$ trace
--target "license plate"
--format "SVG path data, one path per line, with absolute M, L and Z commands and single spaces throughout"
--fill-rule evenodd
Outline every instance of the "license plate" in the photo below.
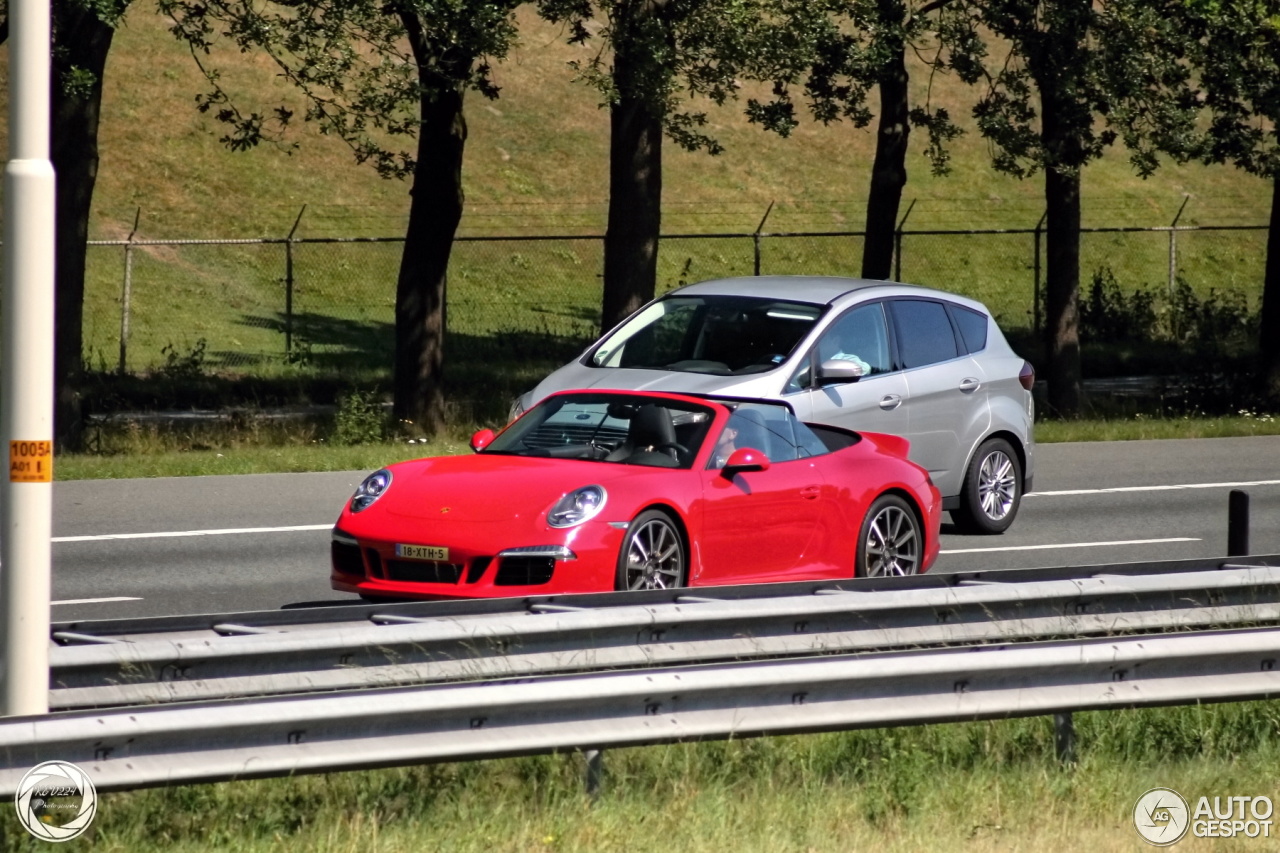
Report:
M 409 559 L 435 561 L 449 561 L 449 549 L 445 547 L 402 544 L 396 544 L 396 556 L 402 558 Z

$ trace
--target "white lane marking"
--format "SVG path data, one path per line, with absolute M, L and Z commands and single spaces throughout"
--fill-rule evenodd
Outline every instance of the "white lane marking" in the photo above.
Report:
M 135 539 L 166 538 L 244 534 L 331 530 L 334 524 L 323 524 L 321 525 L 301 525 L 297 526 L 179 531 L 143 533 L 131 533 L 59 537 L 52 538 L 52 542 L 56 543 Z
M 103 603 L 144 600 L 139 597 L 105 597 L 101 598 L 93 598 L 55 601 L 49 602 L 53 605 L 62 605 L 85 604 Z
M 940 554 L 978 553 L 983 552 L 1018 551 L 1095 547 L 1138 545 L 1202 541 L 1198 538 L 1177 537 L 1170 538 L 1093 542 L 1046 544 L 1017 546 L 959 549 L 942 549 Z
M 1239 482 L 1205 483 L 1119 487 L 1050 491 L 1037 491 L 1028 493 L 1023 497 L 1064 496 L 1115 493 L 1220 488 L 1235 488 L 1251 486 L 1257 486 L 1280 485 L 1280 480 L 1256 480 Z

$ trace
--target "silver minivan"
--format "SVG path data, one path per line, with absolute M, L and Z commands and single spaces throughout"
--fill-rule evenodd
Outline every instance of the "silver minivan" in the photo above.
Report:
M 646 305 L 514 403 L 513 416 L 554 391 L 582 388 L 637 389 L 783 399 L 803 421 L 904 436 L 910 440 L 910 458 L 929 472 L 958 528 L 969 533 L 1001 533 L 1014 521 L 1022 495 L 1031 489 L 1034 452 L 1033 367 L 1014 353 L 984 305 L 964 297 L 914 285 L 833 277 L 761 276 L 708 281 L 678 288 Z

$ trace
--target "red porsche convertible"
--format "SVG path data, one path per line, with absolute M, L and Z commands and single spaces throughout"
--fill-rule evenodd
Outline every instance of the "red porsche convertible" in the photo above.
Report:
M 925 471 L 906 459 L 906 439 L 801 423 L 783 402 L 641 392 L 569 391 L 550 396 L 497 434 L 483 429 L 472 438 L 473 455 L 419 459 L 395 464 L 367 476 L 343 510 L 333 531 L 331 587 L 373 598 L 448 598 L 547 594 L 909 574 L 927 571 L 938 555 L 941 499 Z

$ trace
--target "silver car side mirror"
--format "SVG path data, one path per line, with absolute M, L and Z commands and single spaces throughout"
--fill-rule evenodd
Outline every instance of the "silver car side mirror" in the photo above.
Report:
M 829 359 L 820 364 L 818 374 L 820 384 L 829 384 L 855 381 L 864 375 L 864 368 L 859 363 L 841 359 Z

